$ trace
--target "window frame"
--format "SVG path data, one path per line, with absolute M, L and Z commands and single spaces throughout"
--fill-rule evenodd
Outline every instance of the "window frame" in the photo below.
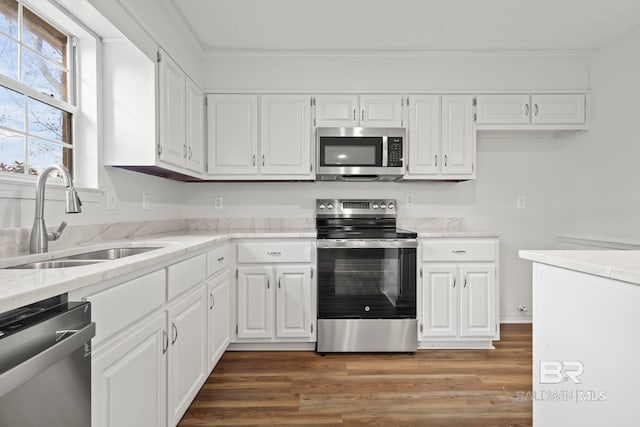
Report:
M 19 38 L 17 39 L 8 34 L 3 33 L 3 35 L 18 44 L 19 53 L 18 62 L 18 73 L 20 81 L 16 80 L 4 75 L 0 74 L 0 85 L 25 96 L 25 128 L 20 131 L 0 126 L 0 128 L 10 132 L 14 132 L 24 137 L 25 163 L 24 173 L 0 171 L 0 181 L 12 181 L 25 179 L 29 181 L 35 181 L 40 174 L 36 175 L 29 174 L 28 151 L 30 137 L 44 142 L 57 145 L 71 150 L 71 175 L 76 177 L 77 161 L 77 147 L 76 140 L 78 105 L 78 82 L 79 76 L 77 72 L 77 40 L 75 35 L 63 28 L 54 20 L 42 13 L 28 2 L 23 0 L 15 0 L 18 4 L 18 22 Z M 66 53 L 67 57 L 67 64 L 64 69 L 66 73 L 67 101 L 60 100 L 37 90 L 23 83 L 23 70 L 24 50 L 41 57 L 46 61 L 58 65 L 36 52 L 28 46 L 23 39 L 24 27 L 25 29 L 23 8 L 26 8 L 49 25 L 67 37 Z M 30 134 L 28 126 L 28 98 L 35 100 L 71 115 L 70 121 L 71 133 L 69 142 L 52 140 L 48 138 Z

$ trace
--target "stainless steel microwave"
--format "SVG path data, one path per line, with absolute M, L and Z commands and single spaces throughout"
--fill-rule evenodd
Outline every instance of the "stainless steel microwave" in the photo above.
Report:
M 355 127 L 353 128 L 318 128 L 316 143 L 317 148 L 316 159 L 317 164 L 316 175 L 317 180 L 392 181 L 402 178 L 404 169 L 404 145 L 407 131 L 403 128 L 367 128 Z

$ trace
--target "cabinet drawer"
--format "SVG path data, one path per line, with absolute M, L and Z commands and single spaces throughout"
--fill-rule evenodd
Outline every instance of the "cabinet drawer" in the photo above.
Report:
M 230 261 L 229 245 L 222 245 L 224 246 L 218 247 L 207 253 L 207 272 L 208 276 L 214 275 L 228 266 Z
M 200 282 L 206 278 L 206 256 L 203 254 L 167 267 L 168 299 L 171 299 Z
M 274 243 L 238 243 L 238 263 L 260 263 L 283 262 L 311 262 L 311 255 L 312 251 L 311 244 L 306 242 L 278 242 Z
M 421 245 L 422 253 L 422 261 L 491 261 L 495 260 L 496 254 L 496 242 L 491 240 L 474 240 L 470 239 L 450 240 L 434 240 L 423 241 Z
M 165 300 L 165 273 L 163 269 L 132 280 L 86 297 L 86 300 L 91 302 L 92 318 L 96 323 L 96 334 L 93 340 L 94 345 L 162 305 Z

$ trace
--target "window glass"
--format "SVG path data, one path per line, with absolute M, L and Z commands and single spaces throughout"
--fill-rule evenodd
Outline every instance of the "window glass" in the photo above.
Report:
M 19 52 L 18 43 L 4 35 L 0 34 L 0 74 L 4 75 L 17 81 L 19 77 Z
M 26 8 L 23 10 L 23 27 L 22 40 L 25 45 L 30 48 L 38 54 L 57 64 L 66 67 L 67 61 L 67 36 Z
M 24 95 L 10 89 L 0 86 L 0 126 L 14 130 L 25 131 L 25 114 Z
M 0 0 L 0 32 L 8 35 L 14 38 L 14 39 L 18 39 L 18 2 L 15 0 Z
M 33 175 L 37 175 L 44 169 L 52 164 L 64 164 L 71 171 L 71 164 L 66 164 L 64 160 L 71 162 L 72 158 L 71 149 L 61 145 L 33 138 L 29 138 L 28 162 L 29 168 L 29 174 Z M 51 176 L 57 176 L 61 177 L 59 173 L 57 174 L 52 174 Z
M 69 143 L 71 142 L 71 114 L 49 105 L 33 99 L 29 97 L 28 102 L 28 130 L 31 135 L 38 136 L 55 141 Z
M 25 173 L 25 159 L 24 136 L 8 131 L 0 129 L 0 171 L 23 174 Z
M 40 92 L 51 96 L 54 98 L 67 101 L 67 74 L 65 70 L 46 60 L 42 57 L 33 53 L 27 49 L 23 49 L 23 65 L 22 82 L 28 86 Z

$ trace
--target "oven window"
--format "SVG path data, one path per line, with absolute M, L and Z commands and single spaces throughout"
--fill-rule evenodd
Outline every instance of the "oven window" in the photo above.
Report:
M 416 274 L 416 249 L 412 248 L 370 248 L 323 248 L 318 250 L 318 266 L 319 318 L 414 318 L 416 311 Z
M 356 138 L 340 137 L 322 137 L 320 140 L 321 147 L 320 154 L 320 166 L 363 166 L 374 167 L 382 165 L 382 138 L 378 137 L 360 137 Z

